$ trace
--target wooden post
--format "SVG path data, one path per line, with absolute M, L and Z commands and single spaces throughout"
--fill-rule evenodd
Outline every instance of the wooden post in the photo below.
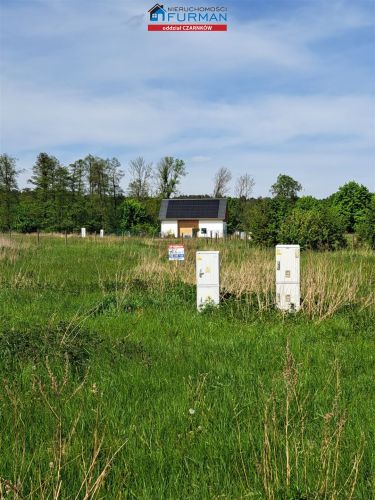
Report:
M 40 232 L 38 228 L 37 231 L 37 242 L 39 246 L 40 240 Z
M 67 245 L 67 230 L 65 230 L 65 245 Z

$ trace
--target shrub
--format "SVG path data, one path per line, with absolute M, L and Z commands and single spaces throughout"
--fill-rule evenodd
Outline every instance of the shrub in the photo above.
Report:
M 339 190 L 332 196 L 333 206 L 336 206 L 345 223 L 346 230 L 350 232 L 354 232 L 355 225 L 359 222 L 370 205 L 371 201 L 371 194 L 365 185 L 361 185 L 353 181 L 350 181 L 339 188 Z
M 341 218 L 335 209 L 331 208 L 326 208 L 307 210 L 302 210 L 296 207 L 287 219 L 281 225 L 278 235 L 279 242 L 284 244 L 291 243 L 298 244 L 305 248 L 330 250 L 343 247 L 347 244 L 343 233 L 345 228 Z
M 369 244 L 371 248 L 375 249 L 375 195 L 372 195 L 371 202 L 369 206 L 364 212 L 359 221 L 356 225 L 355 228 L 361 240 Z
M 246 216 L 246 229 L 250 231 L 252 239 L 255 243 L 268 246 L 275 245 L 278 240 L 278 230 L 284 221 L 289 215 L 293 209 L 294 201 L 280 197 L 275 197 L 277 198 L 260 200 L 254 205 L 249 207 Z

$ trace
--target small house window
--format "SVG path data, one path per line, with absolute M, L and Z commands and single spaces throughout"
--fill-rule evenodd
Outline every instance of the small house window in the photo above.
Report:
M 201 228 L 201 233 L 203 234 L 207 234 L 207 228 Z

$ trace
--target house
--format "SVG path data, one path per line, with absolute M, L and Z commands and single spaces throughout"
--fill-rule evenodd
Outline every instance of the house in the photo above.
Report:
M 150 21 L 154 22 L 163 21 L 164 23 L 166 13 L 165 8 L 164 10 L 163 5 L 156 4 L 148 11 L 150 14 Z M 159 19 L 159 16 L 161 16 L 161 19 Z
M 159 218 L 161 222 L 161 236 L 188 237 L 224 237 L 226 233 L 227 203 L 227 199 L 163 199 L 161 203 Z

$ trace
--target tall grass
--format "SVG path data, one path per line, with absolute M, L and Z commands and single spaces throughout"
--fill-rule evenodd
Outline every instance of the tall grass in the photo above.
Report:
M 362 253 L 365 257 L 363 262 L 358 262 L 358 255 L 352 252 L 319 253 L 307 252 L 302 256 L 301 284 L 302 312 L 309 317 L 321 320 L 332 315 L 343 307 L 354 306 L 366 308 L 375 306 L 375 271 L 373 263 L 374 255 L 369 251 Z M 274 255 L 272 251 L 253 248 L 239 247 L 237 241 L 235 245 L 221 246 L 221 289 L 223 294 L 229 294 L 239 299 L 244 298 L 261 310 L 269 310 L 275 306 L 275 270 Z M 164 290 L 168 283 L 180 280 L 186 283 L 195 284 L 195 255 L 193 251 L 188 252 L 186 260 L 181 263 L 170 263 L 165 260 L 165 249 L 159 247 L 159 259 L 144 256 L 132 273 L 136 278 L 152 281 L 153 285 Z
M 302 258 L 302 313 L 286 316 L 274 311 L 274 251 L 248 247 L 241 242 L 214 242 L 221 252 L 223 307 L 198 314 L 195 307 L 195 249 L 215 248 L 208 242 L 187 241 L 186 262 L 167 262 L 165 241 L 113 238 L 82 241 L 78 238 L 65 239 L 42 235 L 38 244 L 36 238 L 12 236 L 11 245 L 3 248 L 0 270 L 0 498 L 180 498 L 371 499 L 375 487 L 373 443 L 375 402 L 373 388 L 374 359 L 373 254 L 368 252 L 303 253 Z

